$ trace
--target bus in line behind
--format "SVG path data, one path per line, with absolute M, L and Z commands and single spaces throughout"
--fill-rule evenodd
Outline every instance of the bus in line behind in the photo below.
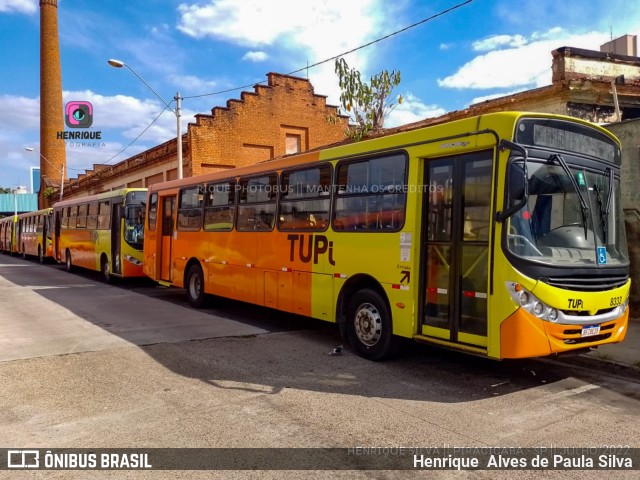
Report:
M 17 215 L 10 215 L 0 219 L 0 253 L 5 253 L 12 254 L 17 253 L 16 232 L 17 234 Z
M 53 208 L 54 233 L 53 254 L 57 262 L 65 264 L 67 271 L 71 271 L 75 266 L 101 272 L 104 280 L 108 282 L 113 278 L 142 277 L 142 252 L 144 237 L 144 223 L 146 188 L 125 188 L 95 195 L 64 200 L 55 204 Z
M 36 256 L 41 264 L 46 260 L 53 258 L 52 221 L 53 211 L 52 207 L 43 209 L 18 215 L 17 220 L 17 226 L 16 241 L 17 251 L 24 259 L 28 256 Z

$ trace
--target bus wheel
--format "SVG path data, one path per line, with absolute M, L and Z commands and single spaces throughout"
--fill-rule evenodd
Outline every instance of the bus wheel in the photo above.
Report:
M 111 283 L 112 279 L 112 277 L 110 271 L 110 266 L 108 261 L 106 257 L 103 257 L 101 261 L 101 271 L 104 283 Z
M 204 288 L 204 278 L 202 270 L 199 265 L 192 265 L 187 272 L 187 277 L 185 282 L 188 302 L 193 308 L 199 308 L 203 306 L 205 297 Z
M 376 291 L 369 289 L 365 289 L 357 292 L 350 301 L 348 306 L 346 332 L 351 346 L 360 356 L 372 360 L 381 360 L 389 356 L 392 352 L 393 341 L 391 316 L 386 303 Z
M 41 246 L 38 246 L 38 259 L 40 264 L 44 264 L 44 255 Z
M 68 249 L 66 252 L 65 258 L 66 257 L 65 265 L 67 273 L 68 272 L 70 272 L 74 269 L 73 268 L 70 251 Z

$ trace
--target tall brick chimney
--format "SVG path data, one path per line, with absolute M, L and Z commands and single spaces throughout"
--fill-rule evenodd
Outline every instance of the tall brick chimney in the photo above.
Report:
M 40 0 L 40 154 L 40 164 L 41 182 L 38 203 L 40 209 L 50 204 L 44 194 L 46 187 L 59 187 L 61 182 L 67 178 L 65 140 L 56 138 L 56 133 L 64 130 L 61 70 L 58 33 L 57 0 Z

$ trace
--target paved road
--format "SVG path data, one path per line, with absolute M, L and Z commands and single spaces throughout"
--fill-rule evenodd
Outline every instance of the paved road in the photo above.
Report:
M 0 332 L 2 356 L 0 363 L 0 437 L 4 446 L 51 448 L 76 447 L 342 447 L 365 446 L 579 446 L 628 445 L 639 447 L 640 384 L 594 371 L 543 362 L 498 362 L 411 344 L 399 359 L 383 363 L 368 362 L 346 351 L 337 357 L 328 354 L 339 341 L 335 327 L 231 302 L 202 313 L 182 306 L 176 294 L 140 284 L 133 287 L 138 291 L 98 284 L 88 275 L 70 275 L 56 267 L 38 265 L 0 256 Z M 181 472 L 136 472 L 33 472 L 32 478 L 425 478 L 425 472 Z M 528 471 L 516 472 L 479 471 L 475 472 L 430 472 L 428 478 L 542 478 L 627 478 L 637 478 L 637 472 Z M 25 353 L 38 344 L 43 350 L 36 354 Z M 69 349 L 48 347 L 58 341 Z M 236 315 L 246 308 L 247 321 Z

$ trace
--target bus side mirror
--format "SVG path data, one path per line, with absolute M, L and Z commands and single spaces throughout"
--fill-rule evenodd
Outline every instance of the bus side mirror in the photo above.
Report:
M 509 197 L 512 203 L 517 203 L 522 201 L 525 196 L 526 190 L 526 180 L 524 171 L 522 165 L 517 163 L 511 163 L 509 167 L 508 176 L 508 181 Z
M 495 221 L 502 222 L 524 207 L 528 201 L 528 176 L 527 165 L 528 151 L 522 146 L 504 139 L 499 142 L 499 148 L 502 150 L 508 149 L 512 152 L 518 152 L 522 154 L 521 158 L 511 156 L 507 165 L 507 180 L 506 185 L 508 190 L 509 206 L 505 205 L 505 210 L 496 212 Z

